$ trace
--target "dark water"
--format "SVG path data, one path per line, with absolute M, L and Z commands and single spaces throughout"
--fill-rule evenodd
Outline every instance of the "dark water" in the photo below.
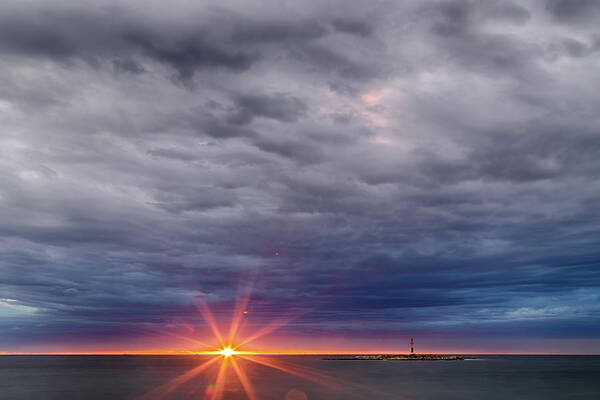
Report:
M 246 374 L 254 387 L 257 399 L 283 399 L 292 400 L 317 399 L 413 399 L 417 400 L 488 399 L 600 399 L 600 356 L 478 356 L 476 360 L 454 361 L 325 361 L 316 356 L 276 356 L 267 359 L 288 367 L 293 363 L 295 372 L 310 378 L 309 380 L 237 358 L 238 365 Z M 189 371 L 209 358 L 205 356 L 0 356 L 0 399 L 26 399 L 134 399 Z M 162 398 L 177 399 L 207 399 L 206 390 L 215 379 L 220 365 L 214 364 L 208 369 L 179 386 Z M 230 366 L 225 373 L 224 399 L 246 399 L 243 388 Z

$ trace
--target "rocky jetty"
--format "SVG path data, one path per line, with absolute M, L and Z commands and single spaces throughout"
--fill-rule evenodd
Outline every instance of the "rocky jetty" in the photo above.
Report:
M 464 357 L 460 356 L 455 356 L 432 354 L 375 354 L 373 355 L 355 355 L 349 356 L 327 357 L 323 358 L 323 360 L 342 360 L 347 361 L 370 360 L 442 360 L 446 361 L 459 360 L 464 360 Z

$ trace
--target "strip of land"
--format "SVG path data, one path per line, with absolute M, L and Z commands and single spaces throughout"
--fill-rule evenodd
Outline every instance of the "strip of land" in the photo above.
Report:
M 333 357 L 326 357 L 322 360 L 342 360 L 346 361 L 369 360 L 464 360 L 464 357 L 460 356 L 452 356 L 432 354 L 381 354 L 377 355 L 360 355 Z

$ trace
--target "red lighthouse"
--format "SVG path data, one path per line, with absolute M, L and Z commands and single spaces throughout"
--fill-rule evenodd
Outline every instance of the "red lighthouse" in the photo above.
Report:
M 414 354 L 414 342 L 413 338 L 411 338 L 410 343 L 410 354 Z

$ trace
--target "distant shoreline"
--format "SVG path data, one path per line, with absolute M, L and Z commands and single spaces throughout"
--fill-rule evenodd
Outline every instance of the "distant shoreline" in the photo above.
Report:
M 413 360 L 418 361 L 422 360 L 441 361 L 452 361 L 463 360 L 466 358 L 462 356 L 451 356 L 432 354 L 380 354 L 376 355 L 361 355 L 337 357 L 326 357 L 322 360 L 341 361 L 369 361 L 392 360 Z

